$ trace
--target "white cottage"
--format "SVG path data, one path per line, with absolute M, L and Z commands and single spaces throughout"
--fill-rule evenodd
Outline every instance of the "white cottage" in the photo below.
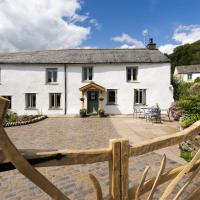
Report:
M 11 109 L 19 114 L 35 114 L 40 113 L 49 115 L 54 114 L 78 114 L 81 107 L 86 109 L 88 114 L 97 112 L 100 107 L 104 109 L 107 114 L 132 114 L 134 106 L 143 106 L 145 105 L 152 106 L 158 103 L 161 108 L 168 109 L 173 99 L 173 94 L 172 87 L 170 83 L 170 62 L 166 56 L 156 49 L 154 44 L 149 44 L 148 48 L 138 49 L 76 49 L 54 50 L 30 52 L 4 53 L 0 53 L 0 74 L 1 78 L 0 91 L 0 96 L 4 96 L 11 100 Z
M 178 66 L 175 67 L 174 75 L 179 79 L 186 82 L 191 82 L 195 80 L 196 78 L 200 77 L 200 64 L 196 65 L 192 65 Z

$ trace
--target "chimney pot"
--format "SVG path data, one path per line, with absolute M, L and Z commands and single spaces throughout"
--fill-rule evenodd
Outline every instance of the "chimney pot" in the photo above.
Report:
M 151 39 L 150 37 L 149 42 L 147 45 L 147 49 L 151 50 L 155 50 L 156 48 L 156 42 L 155 44 L 152 37 Z

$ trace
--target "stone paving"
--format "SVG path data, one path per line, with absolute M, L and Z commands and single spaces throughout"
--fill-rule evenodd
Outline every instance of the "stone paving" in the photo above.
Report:
M 87 118 L 83 119 L 77 118 L 50 118 L 38 123 L 20 127 L 6 128 L 6 130 L 11 139 L 19 149 L 61 149 L 65 148 L 70 149 L 83 149 L 108 147 L 109 143 L 109 139 L 123 137 L 116 128 L 117 118 L 114 124 L 111 118 L 99 119 L 101 118 Z M 98 163 L 87 165 L 82 165 L 58 167 L 40 168 L 39 171 L 41 172 L 70 198 L 73 200 L 94 200 L 95 198 L 93 189 L 88 177 L 89 172 L 90 173 L 94 174 L 100 182 L 104 193 L 104 196 L 108 194 L 108 165 L 108 162 Z M 16 170 L 7 172 L 0 173 L 0 200 L 49 200 L 50 198 L 19 173 Z M 150 153 L 135 158 L 131 158 L 129 170 L 130 186 L 132 186 L 138 182 L 146 165 L 151 165 L 151 174 L 155 174 L 158 171 L 161 160 L 161 156 L 156 153 Z M 175 161 L 168 160 L 167 165 L 167 169 L 171 168 L 178 165 Z M 169 133 L 174 132 L 174 128 L 168 128 Z M 200 184 L 197 180 L 194 185 L 196 186 Z M 154 199 L 158 199 L 156 196 Z

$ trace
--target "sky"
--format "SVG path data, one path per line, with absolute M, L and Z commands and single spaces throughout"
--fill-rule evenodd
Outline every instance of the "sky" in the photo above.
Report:
M 27 51 L 52 49 L 75 48 L 143 48 L 146 44 L 149 38 L 153 38 L 157 44 L 157 48 L 161 51 L 168 54 L 172 53 L 174 48 L 180 45 L 194 42 L 200 39 L 200 0 L 27 0 L 0 0 L 0 52 Z

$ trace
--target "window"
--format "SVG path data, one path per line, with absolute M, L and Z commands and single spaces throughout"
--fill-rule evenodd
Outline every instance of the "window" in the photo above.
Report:
M 49 101 L 49 105 L 51 106 L 48 106 L 52 109 L 56 109 L 61 107 L 61 94 L 59 93 L 50 93 L 49 98 L 50 98 Z
M 93 79 L 93 67 L 83 67 L 82 70 L 82 80 L 85 81 L 89 81 Z
M 138 69 L 138 67 L 127 67 L 126 72 L 127 70 L 127 81 L 129 82 L 133 81 L 137 81 Z
M 107 104 L 116 104 L 117 102 L 117 90 L 113 89 L 108 89 L 107 92 Z
M 49 68 L 47 69 L 46 82 L 49 83 L 57 83 L 57 70 L 58 72 L 57 68 Z
M 29 93 L 25 94 L 26 96 L 26 109 L 35 109 L 36 107 L 36 94 L 34 93 Z
M 134 104 L 145 105 L 146 105 L 146 89 L 135 89 L 134 92 Z
M 191 73 L 186 75 L 189 75 L 187 76 L 188 80 L 192 80 L 192 74 Z
M 9 100 L 10 102 L 8 109 L 11 109 L 12 105 L 12 97 L 10 96 L 1 96 Z

